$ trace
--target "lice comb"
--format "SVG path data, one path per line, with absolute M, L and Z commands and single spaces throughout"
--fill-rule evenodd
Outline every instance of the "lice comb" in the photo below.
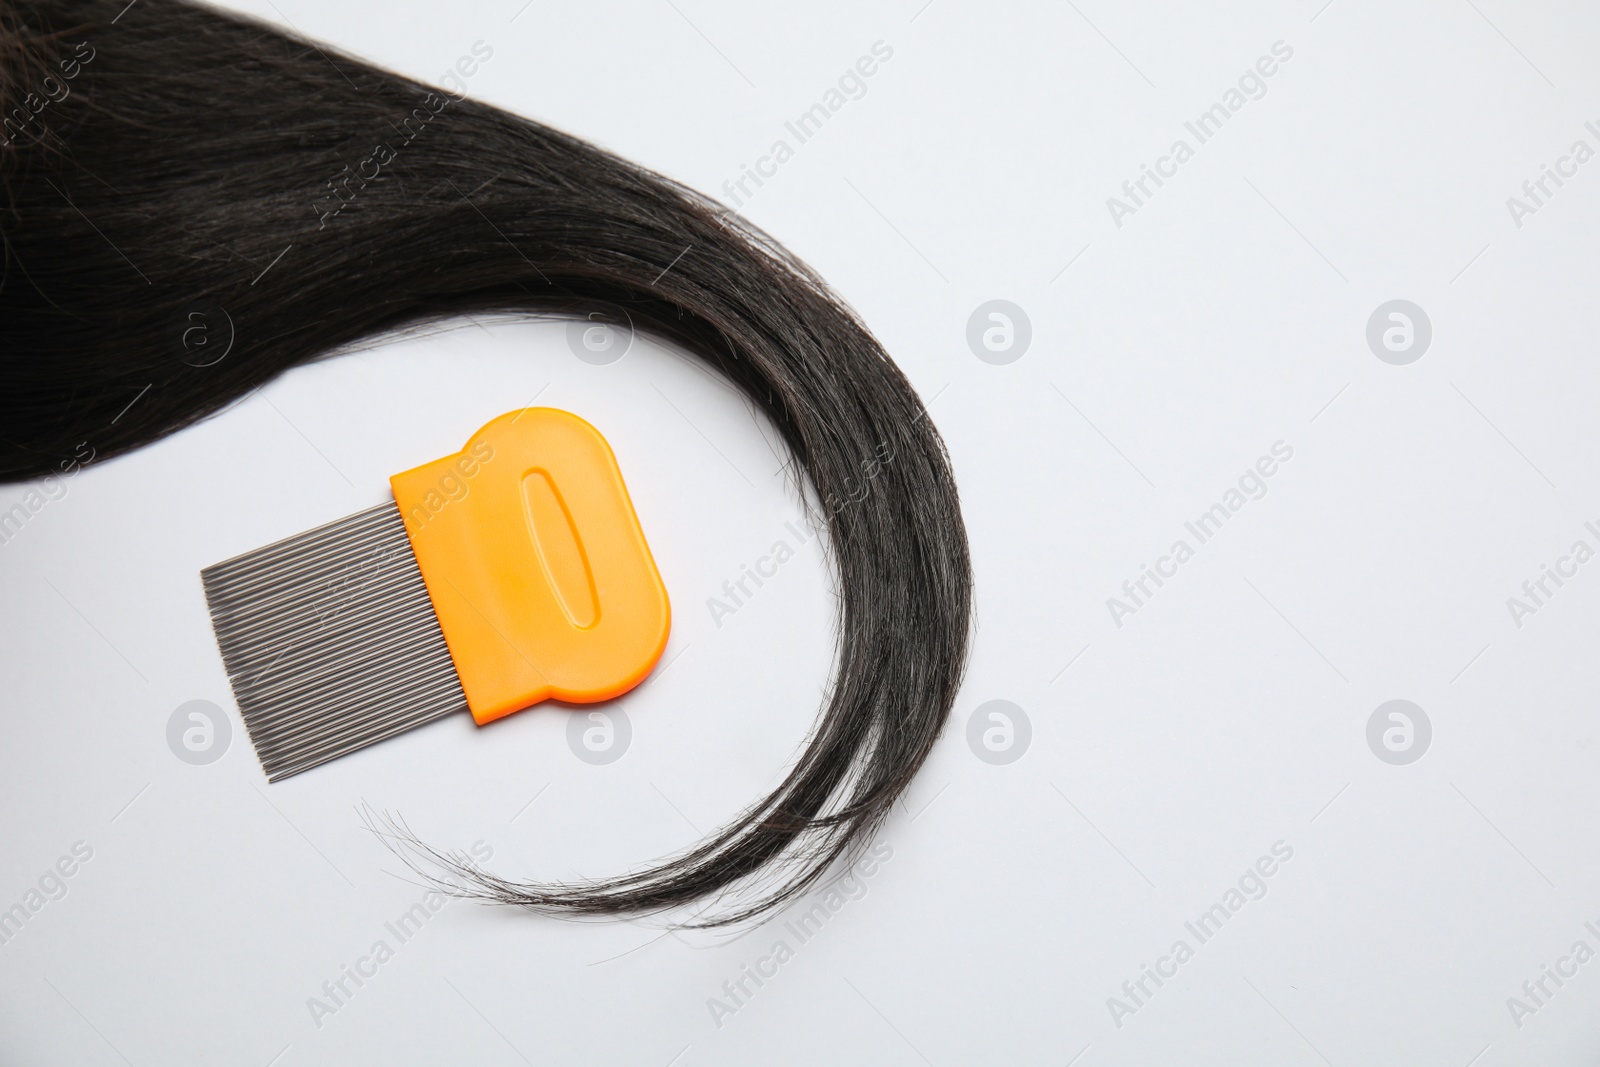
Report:
M 577 416 L 553 408 L 531 408 L 498 417 L 476 433 L 462 451 L 391 477 L 394 500 L 209 567 L 201 574 L 220 650 L 253 745 L 270 781 L 276 781 L 464 708 L 480 725 L 547 699 L 587 704 L 616 697 L 642 681 L 663 652 L 670 624 L 669 602 L 611 449 L 598 431 Z

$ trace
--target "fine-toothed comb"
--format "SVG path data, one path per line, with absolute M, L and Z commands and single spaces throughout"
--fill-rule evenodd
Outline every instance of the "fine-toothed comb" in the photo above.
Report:
M 252 743 L 269 779 L 274 782 L 453 712 L 467 709 L 480 725 L 546 699 L 589 704 L 619 696 L 647 677 L 665 647 L 671 620 L 668 598 L 610 447 L 596 429 L 570 412 L 533 407 L 501 416 L 477 431 L 462 451 L 391 477 L 393 500 L 204 569 L 202 578 L 218 644 Z

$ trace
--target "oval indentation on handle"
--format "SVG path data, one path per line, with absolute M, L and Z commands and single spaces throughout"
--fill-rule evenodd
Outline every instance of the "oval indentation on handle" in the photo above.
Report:
M 597 621 L 599 614 L 598 599 L 592 572 L 573 518 L 554 482 L 546 471 L 537 468 L 524 476 L 522 483 L 524 510 L 532 540 L 546 578 L 556 600 L 569 622 L 576 628 L 588 628 Z

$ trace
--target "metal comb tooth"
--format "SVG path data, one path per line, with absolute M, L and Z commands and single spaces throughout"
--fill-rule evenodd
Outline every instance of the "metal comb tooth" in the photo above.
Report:
M 276 781 L 468 707 L 396 503 L 390 501 L 206 568 L 202 579 L 219 647 L 252 743 L 270 781 Z

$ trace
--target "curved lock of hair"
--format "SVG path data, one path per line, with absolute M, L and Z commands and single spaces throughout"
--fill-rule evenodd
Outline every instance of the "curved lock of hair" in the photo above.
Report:
M 705 926 L 752 919 L 803 891 L 869 840 L 924 761 L 947 718 L 966 664 L 971 570 L 953 475 L 941 442 L 910 385 L 865 327 L 806 267 L 736 216 L 671 181 L 557 130 L 392 73 L 248 19 L 178 0 L 0 0 L 0 482 L 49 475 L 84 457 L 123 454 L 217 412 L 292 367 L 369 338 L 467 313 L 510 312 L 623 320 L 692 352 L 734 383 L 773 422 L 820 503 L 838 585 L 836 670 L 818 722 L 781 784 L 699 845 L 629 873 L 582 883 L 518 883 L 489 874 L 459 853 L 430 849 L 393 820 L 381 834 L 451 892 L 557 914 L 616 915 L 701 905 Z M 477 43 L 474 63 L 492 63 L 493 44 Z

